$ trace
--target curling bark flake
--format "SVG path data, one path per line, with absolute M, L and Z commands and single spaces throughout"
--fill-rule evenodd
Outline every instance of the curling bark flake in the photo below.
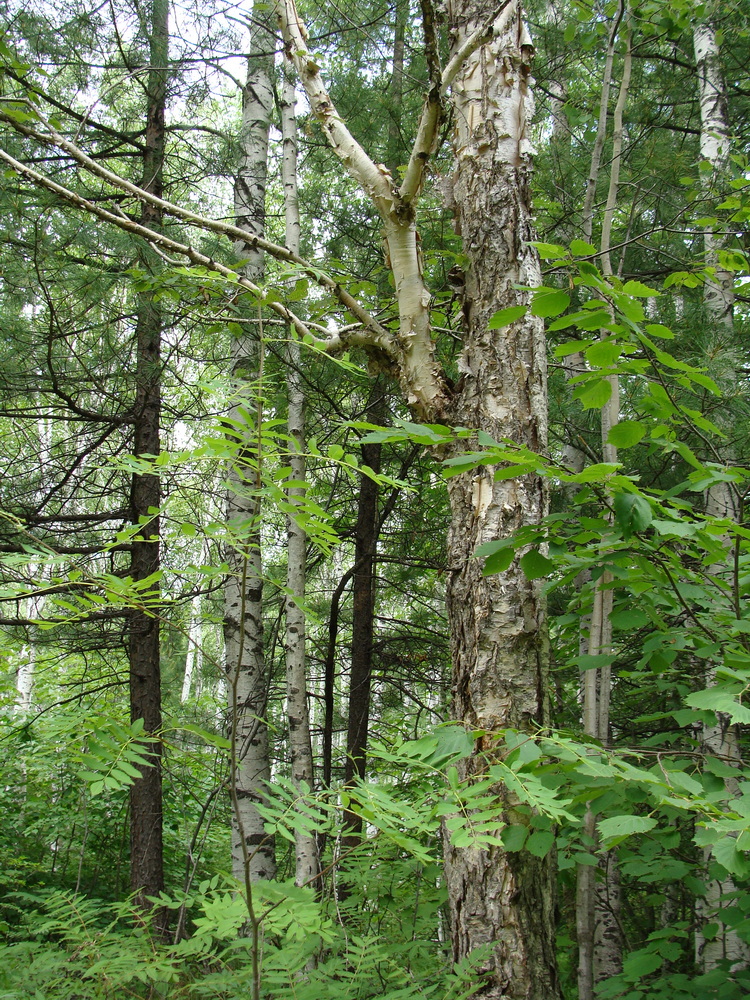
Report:
M 233 404 L 230 411 L 228 436 L 237 449 L 228 477 L 229 485 L 226 508 L 227 523 L 233 542 L 226 555 L 230 569 L 225 582 L 224 630 L 232 748 L 232 871 L 238 879 L 250 882 L 275 876 L 274 843 L 266 834 L 256 806 L 264 797 L 263 783 L 270 779 L 266 714 L 267 686 L 263 639 L 260 483 L 262 458 L 260 432 L 262 417 L 259 382 L 261 322 L 254 329 L 231 340 L 231 374 L 233 385 Z M 265 26 L 268 16 L 265 9 L 255 13 L 251 35 L 247 79 L 243 97 L 242 131 L 234 192 L 236 225 L 256 236 L 264 232 L 268 136 L 273 105 L 272 68 L 273 36 Z M 263 252 L 238 239 L 233 246 L 237 257 L 245 262 L 242 272 L 255 283 L 262 283 L 264 271 Z

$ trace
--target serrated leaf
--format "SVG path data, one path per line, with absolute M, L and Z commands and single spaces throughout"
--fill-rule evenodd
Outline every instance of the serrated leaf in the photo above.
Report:
M 623 350 L 622 346 L 610 339 L 604 339 L 593 344 L 585 350 L 585 356 L 591 365 L 599 367 L 608 367 L 619 360 Z
M 674 339 L 674 333 L 667 327 L 661 324 L 648 324 L 645 328 L 647 333 L 652 336 L 663 339 Z
M 526 842 L 525 849 L 535 857 L 542 858 L 546 856 L 554 844 L 555 840 L 555 835 L 549 831 L 538 830 L 531 834 Z
M 541 289 L 535 293 L 531 307 L 531 313 L 536 316 L 546 318 L 560 315 L 570 305 L 570 296 L 563 291 L 557 290 Z
M 657 827 L 657 820 L 649 816 L 627 815 L 621 815 L 599 820 L 597 825 L 602 839 L 620 838 L 632 835 L 645 833 Z
M 515 555 L 515 551 L 512 547 L 508 547 L 493 554 L 486 558 L 482 571 L 483 576 L 495 575 L 506 571 L 512 563 Z
M 570 253 L 575 256 L 590 256 L 597 253 L 597 249 L 591 244 L 581 240 L 575 239 L 570 244 Z
M 501 839 L 506 850 L 510 852 L 517 852 L 523 849 L 529 831 L 527 827 L 522 825 L 512 825 L 504 828 L 501 834 Z
M 625 539 L 629 539 L 635 532 L 643 531 L 651 524 L 653 516 L 650 504 L 645 498 L 635 494 L 621 493 L 615 496 L 613 503 L 616 523 L 620 528 Z
M 622 289 L 624 293 L 632 296 L 648 298 L 660 295 L 659 291 L 648 286 L 636 280 L 630 280 L 625 283 Z
M 634 420 L 622 420 L 611 428 L 608 435 L 607 442 L 617 448 L 624 449 L 635 446 L 642 440 L 646 433 L 646 427 L 642 422 Z
M 686 699 L 686 703 L 692 708 L 712 710 L 730 716 L 733 722 L 745 724 L 750 722 L 750 709 L 740 704 L 730 692 L 717 686 L 709 689 L 692 693 Z
M 539 256 L 543 260 L 562 259 L 567 256 L 566 251 L 562 246 L 540 242 L 532 242 L 531 245 L 535 247 Z
M 527 579 L 532 580 L 548 576 L 555 568 L 555 564 L 537 549 L 532 549 L 521 557 L 520 564 L 522 570 Z
M 612 387 L 607 379 L 595 379 L 586 382 L 574 390 L 573 397 L 579 401 L 584 409 L 600 409 L 611 399 Z
M 527 306 L 521 306 L 520 305 L 506 308 L 495 313 L 490 320 L 487 327 L 491 330 L 499 329 L 507 326 L 523 317 L 527 311 Z

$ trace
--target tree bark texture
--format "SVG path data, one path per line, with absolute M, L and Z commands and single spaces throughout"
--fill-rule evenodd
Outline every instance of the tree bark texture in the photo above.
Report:
M 275 876 L 274 843 L 266 834 L 256 805 L 265 796 L 264 785 L 270 777 L 266 715 L 267 687 L 263 636 L 260 484 L 261 468 L 260 428 L 263 416 L 260 395 L 260 320 L 255 330 L 233 337 L 231 344 L 233 403 L 229 414 L 230 436 L 238 449 L 228 474 L 227 523 L 234 540 L 226 553 L 230 569 L 225 584 L 224 630 L 232 748 L 232 861 L 234 876 L 246 882 Z M 272 58 L 269 54 L 274 49 L 274 39 L 267 27 L 268 11 L 255 11 L 243 104 L 242 131 L 234 193 L 236 226 L 258 236 L 264 232 L 268 136 L 273 105 Z M 263 253 L 249 242 L 235 241 L 234 250 L 244 263 L 243 273 L 255 283 L 262 281 L 264 270 Z
M 287 595 L 285 601 L 286 633 L 285 642 L 287 714 L 289 729 L 292 780 L 301 793 L 313 788 L 314 776 L 306 671 L 306 618 L 303 604 L 306 590 L 307 535 L 294 517 L 287 515 Z M 280 106 L 283 144 L 282 175 L 284 194 L 286 246 L 297 255 L 300 249 L 300 226 L 297 179 L 297 126 L 294 113 L 295 89 L 292 63 L 285 56 Z M 292 484 L 286 488 L 288 503 L 293 506 L 304 499 L 306 470 L 305 455 L 305 397 L 302 378 L 300 345 L 296 339 L 289 339 L 286 349 L 287 426 L 292 449 L 289 458 Z M 313 883 L 319 872 L 316 837 L 298 829 L 295 833 L 295 881 L 298 886 Z
M 130 617 L 128 642 L 130 707 L 131 721 L 144 720 L 144 734 L 154 736 L 149 755 L 150 765 L 141 769 L 141 776 L 130 788 L 130 887 L 140 903 L 147 905 L 146 896 L 158 894 L 164 889 L 162 824 L 161 725 L 160 634 L 158 613 L 159 583 L 153 582 L 144 597 L 150 607 L 134 609 Z M 160 452 L 161 371 L 160 346 L 163 320 L 160 305 L 147 293 L 143 293 L 138 303 L 136 327 L 136 395 L 134 413 L 134 455 L 158 456 Z M 147 117 L 142 187 L 159 198 L 162 194 L 165 141 L 165 113 L 168 79 L 168 0 L 153 0 L 151 10 L 150 63 L 147 81 Z M 158 512 L 162 500 L 158 475 L 142 473 L 133 475 L 131 485 L 131 516 L 133 523 L 143 527 L 132 541 L 130 574 L 135 582 L 145 580 L 158 572 L 160 565 L 159 521 Z M 162 213 L 158 207 L 144 203 L 140 223 L 156 230 L 161 229 Z
M 411 153 L 400 187 L 385 167 L 375 164 L 352 136 L 326 90 L 318 66 L 306 47 L 306 32 L 292 0 L 279 0 L 279 15 L 286 44 L 328 142 L 381 215 L 399 310 L 399 330 L 390 352 L 407 403 L 418 418 L 483 429 L 499 440 L 506 437 L 542 452 L 546 446 L 546 361 L 542 322 L 528 316 L 501 330 L 490 331 L 487 324 L 495 311 L 527 300 L 515 286 L 537 286 L 541 277 L 530 218 L 529 65 L 531 47 L 516 0 L 500 9 L 485 0 L 453 0 L 446 5 L 453 50 L 445 69 L 430 65 L 430 86 Z M 547 502 L 545 486 L 537 477 L 495 482 L 491 468 L 450 480 L 452 523 L 449 541 L 449 610 L 454 666 L 454 716 L 473 728 L 497 731 L 510 727 L 527 730 L 545 721 L 547 650 L 544 608 L 538 584 L 526 580 L 517 564 L 501 575 L 485 578 L 473 554 L 478 544 L 498 538 L 545 516 Z M 523 853 L 455 849 L 446 845 L 446 880 L 450 902 L 454 954 L 457 960 L 485 944 L 490 953 L 481 970 L 485 982 L 477 995 L 485 1000 L 553 1000 L 560 996 L 555 972 L 552 863 Z M 452 205 L 469 264 L 464 293 L 465 347 L 459 360 L 460 382 L 451 393 L 436 360 L 430 325 L 430 295 L 423 278 L 417 237 L 415 208 L 423 181 L 424 167 L 436 144 L 443 97 L 452 86 L 456 126 Z M 466 777 L 481 773 L 484 759 L 477 754 L 465 767 Z M 424 4 L 425 33 L 429 43 L 429 4 Z
M 458 367 L 462 374 L 450 419 L 453 424 L 483 429 L 498 441 L 507 438 L 544 453 L 547 442 L 545 343 L 542 322 L 529 315 L 500 330 L 487 329 L 493 312 L 526 300 L 515 287 L 541 284 L 530 213 L 530 145 L 526 131 L 531 109 L 529 86 L 531 44 L 516 3 L 505 9 L 505 30 L 467 59 L 452 84 L 456 126 L 452 201 L 468 264 L 464 293 L 465 345 Z M 547 510 L 546 486 L 538 477 L 495 481 L 491 467 L 448 480 L 453 519 L 449 536 L 448 606 L 453 656 L 453 716 L 470 727 L 497 733 L 508 727 L 529 731 L 546 721 L 548 655 L 544 605 L 538 583 L 526 579 L 516 562 L 504 573 L 484 578 L 473 551 L 483 542 L 507 536 L 524 525 L 541 521 Z M 480 969 L 487 981 L 476 995 L 487 1000 L 551 1000 L 559 995 L 554 956 L 554 888 L 552 859 L 538 859 L 525 852 L 507 853 L 495 846 L 487 850 L 457 849 L 446 843 L 446 881 L 449 893 L 454 957 L 458 961 L 480 945 L 489 945 L 489 956 Z M 493 13 L 493 4 L 478 0 L 450 0 L 447 11 L 455 50 Z M 483 772 L 483 759 L 478 753 L 465 764 L 466 776 Z M 479 749 L 493 750 L 490 738 Z M 515 804 L 506 794 L 509 814 Z

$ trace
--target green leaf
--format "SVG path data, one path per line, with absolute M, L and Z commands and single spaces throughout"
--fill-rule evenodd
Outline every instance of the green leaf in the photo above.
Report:
M 600 409 L 611 399 L 612 387 L 610 383 L 607 379 L 593 379 L 586 382 L 576 388 L 573 393 L 573 398 L 577 399 L 585 409 Z
M 528 827 L 521 825 L 512 825 L 504 828 L 501 834 L 501 839 L 506 850 L 510 852 L 517 852 L 521 850 L 525 844 L 528 833 Z
M 674 339 L 674 333 L 667 327 L 661 324 L 648 324 L 645 328 L 647 333 L 648 333 L 652 336 L 664 339 Z
M 610 429 L 607 440 L 609 444 L 621 449 L 625 449 L 636 445 L 642 440 L 646 433 L 646 427 L 642 422 L 635 420 L 622 420 Z
M 536 292 L 532 301 L 531 310 L 532 315 L 544 318 L 560 315 L 570 305 L 570 296 L 563 291 L 554 289 L 548 289 L 544 288 Z
M 555 841 L 555 836 L 551 831 L 538 830 L 531 834 L 526 843 L 526 849 L 535 857 L 542 858 L 546 856 L 553 845 Z
M 663 960 L 661 956 L 649 951 L 642 950 L 638 952 L 633 953 L 626 958 L 623 964 L 623 973 L 630 979 L 634 979 L 639 980 L 660 968 L 663 964 Z
M 597 253 L 597 249 L 592 245 L 581 240 L 575 239 L 570 244 L 570 253 L 575 256 L 590 256 Z
M 532 580 L 548 576 L 555 568 L 555 564 L 537 549 L 532 549 L 521 557 L 520 564 L 522 570 L 527 579 Z
M 611 339 L 605 339 L 592 344 L 585 352 L 585 356 L 591 365 L 603 368 L 609 367 L 619 360 L 623 351 L 623 347 Z
M 657 827 L 657 820 L 649 816 L 627 815 L 620 815 L 600 820 L 598 826 L 600 836 L 604 839 L 623 838 L 635 834 L 645 833 Z
M 494 553 L 486 558 L 482 571 L 482 576 L 487 576 L 505 572 L 509 567 L 513 561 L 515 555 L 515 551 L 512 547 L 508 547 Z
M 709 709 L 730 716 L 733 722 L 745 724 L 750 723 L 750 709 L 736 701 L 732 693 L 720 687 L 714 687 L 709 689 L 692 693 L 687 697 L 686 702 L 690 707 L 701 709 Z
M 712 854 L 715 860 L 726 869 L 729 873 L 737 876 L 744 877 L 750 872 L 750 865 L 742 853 L 738 850 L 736 841 L 731 836 L 724 836 L 715 842 L 712 847 Z
M 630 280 L 625 283 L 622 289 L 624 293 L 632 296 L 645 298 L 657 296 L 661 294 L 658 290 L 652 288 L 636 280 Z
M 653 517 L 650 503 L 643 497 L 635 494 L 625 493 L 615 495 L 613 503 L 615 514 L 615 521 L 622 531 L 624 538 L 628 539 L 636 532 L 642 531 L 649 527 Z
M 498 329 L 507 326 L 523 317 L 527 312 L 528 307 L 519 305 L 506 308 L 495 313 L 490 320 L 488 326 L 490 330 Z
M 562 246 L 540 242 L 532 242 L 531 245 L 535 247 L 541 260 L 563 259 L 567 256 L 566 251 Z

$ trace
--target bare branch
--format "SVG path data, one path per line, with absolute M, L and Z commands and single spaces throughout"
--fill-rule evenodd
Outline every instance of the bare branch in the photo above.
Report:
M 0 119 L 22 134 L 46 145 L 63 150 L 90 173 L 127 192 L 140 201 L 153 205 L 166 214 L 202 229 L 242 241 L 249 246 L 266 252 L 276 259 L 296 265 L 319 285 L 332 292 L 344 307 L 358 319 L 369 334 L 363 341 L 391 354 L 393 350 L 391 334 L 368 313 L 336 280 L 288 249 L 266 240 L 236 226 L 207 218 L 161 199 L 102 166 L 88 156 L 74 144 L 55 131 L 48 123 L 41 119 L 48 130 L 46 134 L 19 122 L 0 110 Z M 53 181 L 15 161 L 14 169 L 40 185 L 52 190 Z M 151 242 L 187 256 L 186 249 L 174 241 L 164 243 L 161 234 L 148 230 L 149 235 L 139 233 Z M 81 198 L 76 206 L 92 212 L 125 229 L 122 219 L 109 213 L 101 215 L 90 200 Z M 282 312 L 273 305 L 271 307 L 301 330 L 290 311 Z M 211 262 L 212 269 L 237 277 L 235 272 Z M 80 197 L 60 186 L 59 194 L 64 191 L 76 198 Z M 12 162 L 7 154 L 2 154 L 7 163 Z M 250 290 L 261 294 L 254 284 Z M 203 257 L 203 264 L 211 258 Z

